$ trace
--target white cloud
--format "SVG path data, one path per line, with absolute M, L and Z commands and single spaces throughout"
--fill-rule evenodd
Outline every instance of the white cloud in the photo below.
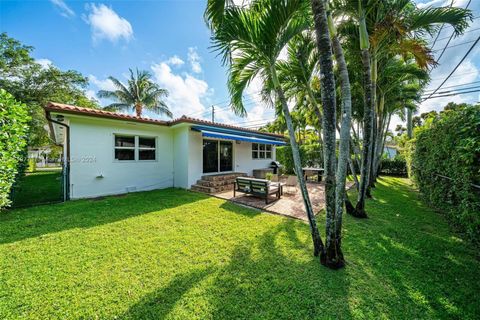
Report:
M 179 66 L 184 64 L 185 62 L 180 58 L 176 55 L 175 55 L 171 57 L 166 61 L 167 64 L 175 66 Z
M 70 18 L 74 17 L 75 16 L 75 12 L 62 0 L 50 0 L 50 2 L 56 6 L 60 11 L 60 13 L 63 17 Z
M 53 62 L 51 60 L 43 58 L 39 59 L 36 59 L 35 62 L 41 65 L 44 69 L 49 67 L 49 66 L 53 65 Z
M 207 107 L 201 102 L 201 99 L 206 98 L 211 92 L 208 85 L 205 81 L 198 79 L 193 76 L 188 74 L 180 75 L 173 73 L 171 68 L 166 61 L 161 63 L 152 65 L 151 69 L 153 71 L 156 82 L 162 87 L 170 91 L 166 101 L 175 118 L 183 115 L 194 114 L 200 114 L 207 111 Z
M 423 9 L 431 6 L 434 7 L 439 7 L 443 6 L 446 7 L 450 6 L 451 2 L 451 0 L 429 0 L 431 1 L 424 2 L 416 1 L 417 3 L 417 7 L 421 9 Z M 453 6 L 456 7 L 460 7 L 464 8 L 468 2 L 468 0 L 454 0 L 453 2 Z
M 86 96 L 91 99 L 98 100 L 97 96 L 96 95 L 94 90 L 86 90 L 85 93 Z
M 197 73 L 201 73 L 202 71 L 201 65 L 200 62 L 201 59 L 199 55 L 198 56 L 197 48 L 195 47 L 191 47 L 189 48 L 188 49 L 188 61 L 189 61 L 193 72 Z
M 101 80 L 96 77 L 93 75 L 89 75 L 88 78 L 91 83 L 95 85 L 98 89 L 102 90 L 106 90 L 111 91 L 116 90 L 116 88 L 111 80 L 107 78 L 108 79 Z
M 91 5 L 87 5 L 88 15 L 85 19 L 87 23 L 91 26 L 92 34 L 92 39 L 95 41 L 106 39 L 115 42 L 122 38 L 128 42 L 133 36 L 133 30 L 131 24 L 125 18 L 121 17 L 112 9 L 103 4 L 96 5 L 91 3 Z

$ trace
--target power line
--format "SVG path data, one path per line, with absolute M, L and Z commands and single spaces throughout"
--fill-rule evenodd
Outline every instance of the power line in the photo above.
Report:
M 453 74 L 463 62 L 474 48 L 480 40 L 480 36 L 479 36 L 472 45 L 467 52 L 462 58 L 460 61 L 451 72 L 436 89 L 425 99 L 423 100 L 425 100 L 433 96 L 445 83 Z
M 448 46 L 450 42 L 454 36 L 455 34 L 455 29 L 452 33 L 439 57 L 437 59 L 437 63 L 440 60 Z M 466 9 L 468 8 L 471 2 L 471 0 L 469 0 L 465 8 Z
M 474 87 L 462 88 L 452 90 L 442 91 L 437 92 L 437 94 L 442 94 L 456 92 L 461 92 L 465 90 L 468 90 L 480 88 L 480 86 L 472 86 Z M 427 95 L 426 93 L 425 96 Z
M 480 89 L 478 89 L 476 90 L 468 91 L 464 92 L 454 93 L 442 95 L 436 95 L 432 97 L 428 97 L 423 100 L 422 102 L 426 100 L 437 98 L 452 96 L 458 95 L 471 93 L 480 92 Z
M 434 41 L 431 47 L 432 48 L 434 47 L 436 42 L 438 39 L 439 35 L 440 35 L 442 30 L 445 25 L 445 23 L 443 23 L 440 28 Z M 454 0 L 452 0 L 450 4 L 450 7 L 452 7 L 454 2 Z
M 447 49 L 460 46 L 474 42 L 476 40 L 470 40 L 472 41 L 468 41 L 460 43 L 446 47 L 442 49 L 433 50 L 432 52 L 439 52 L 437 51 L 443 50 L 442 55 L 443 53 L 446 49 Z M 437 59 L 437 63 L 438 61 L 439 59 Z M 442 56 L 438 57 L 440 58 Z
M 464 32 L 463 32 L 461 36 L 465 35 L 464 34 L 479 30 L 480 30 L 480 28 L 475 28 L 473 29 L 468 30 Z M 444 37 L 437 40 L 440 41 L 450 38 L 450 36 L 446 36 L 448 37 Z M 434 47 L 434 43 L 431 47 L 433 48 Z
M 443 87 L 443 89 L 454 88 L 454 87 L 458 87 L 466 85 L 472 85 L 470 84 L 480 83 L 480 80 L 476 81 L 472 81 L 474 82 L 465 83 L 456 85 L 447 86 Z M 434 90 L 432 88 L 431 90 L 427 90 L 423 93 L 426 93 Z

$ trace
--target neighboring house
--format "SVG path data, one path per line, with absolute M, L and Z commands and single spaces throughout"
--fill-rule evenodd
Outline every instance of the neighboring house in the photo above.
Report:
M 389 159 L 393 159 L 398 153 L 398 152 L 396 148 L 392 146 L 385 146 L 384 149 L 384 153 L 387 157 Z
M 28 158 L 30 159 L 34 159 L 35 163 L 36 163 L 36 167 L 59 167 L 61 164 L 61 159 L 57 157 L 52 157 L 52 151 L 51 147 L 47 146 L 43 146 L 45 147 L 36 147 L 28 148 Z
M 205 175 L 239 172 L 251 175 L 254 169 L 267 168 L 275 158 L 275 145 L 285 145 L 284 136 L 185 117 L 170 121 L 165 121 L 127 115 L 95 109 L 90 109 L 50 102 L 45 108 L 52 136 L 56 142 L 64 146 L 65 171 L 66 198 L 76 199 L 171 187 L 176 187 L 188 189 Z

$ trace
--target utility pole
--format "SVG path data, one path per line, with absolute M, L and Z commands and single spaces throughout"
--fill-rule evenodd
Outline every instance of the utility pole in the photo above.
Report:
M 211 106 L 212 110 L 211 115 L 212 120 L 210 121 L 215 122 L 215 109 L 214 105 Z

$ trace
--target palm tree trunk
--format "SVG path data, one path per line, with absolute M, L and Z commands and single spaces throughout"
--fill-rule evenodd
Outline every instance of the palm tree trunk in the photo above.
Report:
M 407 135 L 409 139 L 412 139 L 413 135 L 413 123 L 412 119 L 413 117 L 412 110 L 409 108 L 407 108 Z
M 375 169 L 375 159 L 377 144 L 377 131 L 379 124 L 377 120 L 378 114 L 380 114 L 380 102 L 377 98 L 377 79 L 378 75 L 377 71 L 378 67 L 378 64 L 376 56 L 376 50 L 371 50 L 374 52 L 371 56 L 371 70 L 372 92 L 372 103 L 373 107 L 371 111 L 372 113 L 372 142 L 371 165 L 369 179 L 369 183 L 367 189 L 367 197 L 371 198 L 371 188 L 375 188 L 376 176 L 374 173 Z
M 324 246 L 319 233 L 315 216 L 306 185 L 303 174 L 300 156 L 299 148 L 295 138 L 295 131 L 286 98 L 279 82 L 274 65 L 271 68 L 271 74 L 278 97 L 281 103 L 286 123 L 288 130 L 296 174 L 298 181 L 301 190 L 305 208 L 309 222 L 314 249 L 314 256 L 318 256 L 324 252 Z
M 372 154 L 372 125 L 373 121 L 371 109 L 373 108 L 371 75 L 370 60 L 370 54 L 368 49 L 362 49 L 362 56 L 363 72 L 365 97 L 364 110 L 364 118 L 363 143 L 362 156 L 361 175 L 358 199 L 357 202 L 354 214 L 355 217 L 366 218 L 365 206 L 366 194 L 368 185 L 371 166 Z
M 384 111 L 385 95 L 381 94 L 378 104 L 378 110 L 377 114 L 378 116 L 378 123 L 377 127 L 375 131 L 376 132 L 375 139 L 375 146 L 373 150 L 374 154 L 373 153 L 373 158 L 372 175 L 376 178 L 378 175 L 378 166 L 383 152 L 382 148 L 383 134 L 385 123 L 385 115 Z
M 390 113 L 388 117 L 388 119 L 386 123 L 386 127 L 385 125 L 382 132 L 382 137 L 380 150 L 378 154 L 377 154 L 376 173 L 378 177 L 380 173 L 381 163 L 383 152 L 385 145 L 387 135 L 389 126 L 390 124 L 392 114 Z
M 351 116 L 352 103 L 351 100 L 351 90 L 347 66 L 344 55 L 343 49 L 338 37 L 335 33 L 332 39 L 332 45 L 338 68 L 341 87 L 341 98 L 342 103 L 341 108 L 341 124 L 338 161 L 336 176 L 336 222 L 338 242 L 341 242 L 341 232 L 344 201 L 346 206 L 348 206 L 349 201 L 345 191 L 346 185 L 347 169 L 350 156 L 350 138 Z M 353 207 L 350 202 L 350 208 Z
M 136 115 L 137 117 L 141 117 L 142 113 L 142 105 L 138 103 L 136 104 L 135 105 L 135 109 Z
M 325 180 L 326 218 L 326 238 L 325 251 L 321 258 L 321 263 L 330 268 L 337 269 L 344 266 L 343 254 L 341 250 L 340 236 L 337 234 L 338 228 L 342 226 L 337 227 L 338 218 L 336 215 L 336 156 L 335 152 L 336 146 L 335 124 L 336 122 L 336 107 L 335 84 L 333 69 L 332 51 L 326 11 L 324 0 L 312 0 L 311 3 L 314 17 L 317 46 L 320 56 L 321 90 L 323 113 L 324 160 Z

